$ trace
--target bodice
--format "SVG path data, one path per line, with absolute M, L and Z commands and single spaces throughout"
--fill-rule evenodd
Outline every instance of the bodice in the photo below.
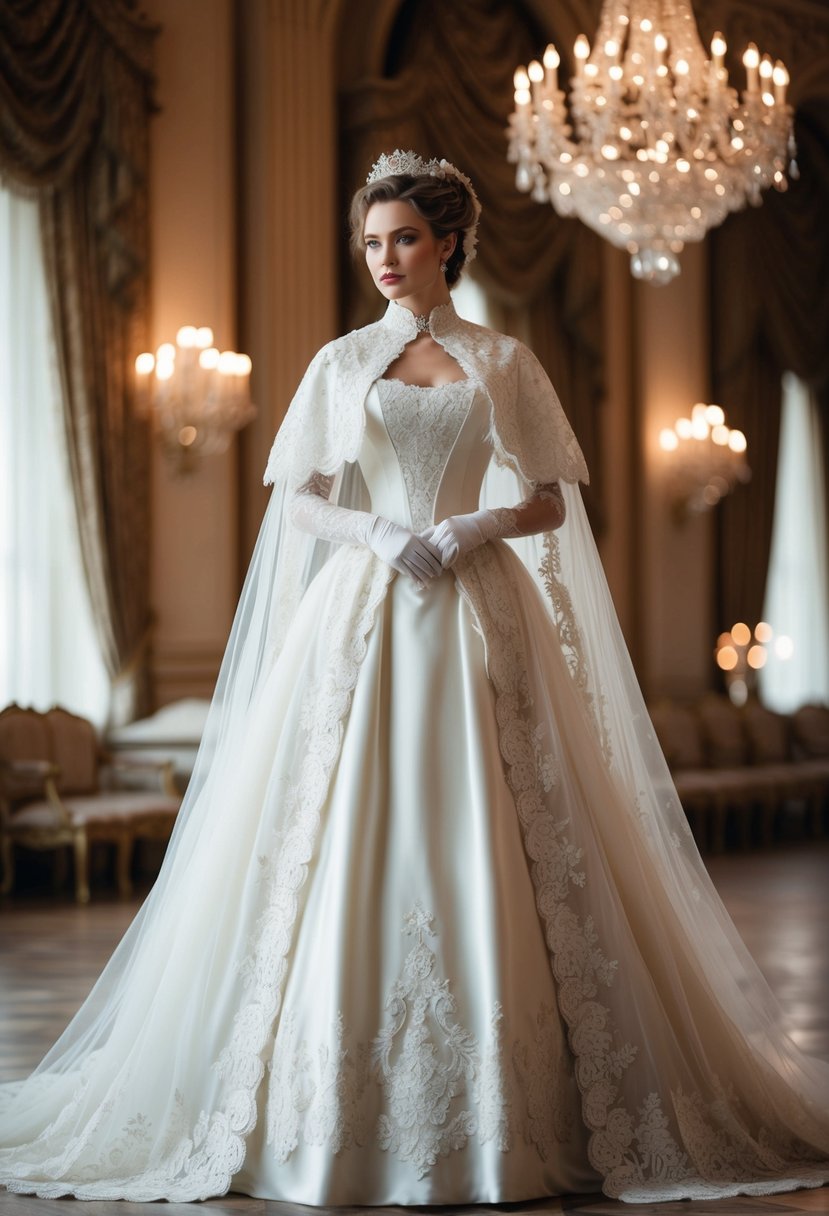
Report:
M 477 510 L 482 480 L 492 454 L 490 401 L 469 379 L 434 387 L 413 386 L 394 379 L 378 379 L 373 383 L 366 400 L 366 424 L 358 461 L 371 498 L 371 510 L 418 532 L 447 516 Z

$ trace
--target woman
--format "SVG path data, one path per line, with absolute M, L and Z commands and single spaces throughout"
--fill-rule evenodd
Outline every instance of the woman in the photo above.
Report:
M 522 344 L 459 319 L 448 292 L 473 255 L 479 207 L 469 181 L 451 165 L 398 152 L 380 159 L 353 203 L 352 224 L 374 282 L 389 304 L 382 320 L 328 344 L 312 362 L 275 442 L 265 478 L 275 486 L 240 603 L 195 774 L 159 879 L 86 1004 L 30 1079 L 0 1090 L 0 1178 L 10 1189 L 47 1196 L 189 1200 L 234 1191 L 309 1204 L 449 1204 L 511 1201 L 568 1191 L 598 1191 L 632 1201 L 770 1193 L 829 1179 L 829 1065 L 802 1056 L 781 1029 L 779 1010 L 726 915 L 695 850 L 633 676 L 576 487 L 587 476 L 581 453 L 546 375 Z

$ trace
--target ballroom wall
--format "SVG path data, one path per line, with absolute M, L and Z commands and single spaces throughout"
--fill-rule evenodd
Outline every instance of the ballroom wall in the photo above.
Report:
M 377 19 L 368 30 L 344 18 L 348 6 L 333 0 L 146 0 L 146 11 L 161 26 L 157 48 L 159 112 L 153 125 L 153 335 L 157 344 L 186 322 L 212 325 L 220 345 L 248 351 L 254 363 L 252 386 L 260 415 L 226 456 L 209 458 L 187 478 L 174 475 L 159 454 L 154 464 L 153 597 L 156 615 L 154 670 L 157 703 L 210 693 L 245 567 L 267 498 L 260 480 L 272 436 L 311 354 L 338 331 L 341 220 L 337 207 L 337 79 L 363 55 L 366 43 L 387 36 L 396 0 L 375 5 Z M 623 254 L 604 248 L 605 400 L 600 414 L 602 498 L 606 523 L 599 544 L 623 627 L 647 695 L 695 696 L 713 683 L 712 643 L 727 623 L 713 619 L 713 530 L 710 516 L 677 527 L 667 510 L 657 442 L 658 431 L 709 394 L 707 249 L 693 246 L 682 255 L 682 275 L 665 289 L 633 283 Z M 596 19 L 585 5 L 582 28 L 592 29 Z M 580 6 L 571 3 L 571 18 L 577 24 Z

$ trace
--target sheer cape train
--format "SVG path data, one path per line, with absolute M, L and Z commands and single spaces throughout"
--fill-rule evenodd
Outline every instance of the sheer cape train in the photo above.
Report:
M 557 533 L 482 546 L 454 567 L 455 579 L 484 642 L 504 773 L 514 803 L 578 1088 L 589 1159 L 607 1194 L 634 1202 L 782 1191 L 829 1180 L 829 1065 L 802 1055 L 784 1031 L 781 1010 L 732 925 L 699 858 L 635 680 L 576 483 L 587 478 L 583 459 L 552 388 L 534 358 L 520 344 L 460 319 L 449 304 L 430 315 L 431 332 L 491 403 L 492 460 L 481 494 L 482 505 L 512 505 L 534 484 L 562 481 L 568 517 Z M 392 572 L 368 551 L 335 549 L 292 528 L 287 509 L 292 493 L 313 471 L 335 475 L 334 495 L 343 506 L 368 506 L 358 463 L 368 390 L 415 334 L 409 311 L 391 304 L 383 320 L 329 344 L 311 364 L 275 443 L 266 478 L 275 484 L 237 611 L 197 763 L 159 879 L 83 1007 L 29 1079 L 0 1086 L 0 1181 L 11 1190 L 53 1197 L 193 1200 L 226 1193 L 244 1164 L 246 1141 L 257 1123 L 266 1049 L 273 1038 L 326 800 L 372 624 L 388 592 Z M 293 702 L 276 700 L 266 730 L 290 741 L 263 781 L 255 762 L 265 725 L 257 711 L 267 687 L 297 688 L 304 656 L 285 641 L 316 576 L 337 560 L 337 604 L 319 623 L 337 660 Z M 535 595 L 521 591 L 524 571 L 534 579 Z

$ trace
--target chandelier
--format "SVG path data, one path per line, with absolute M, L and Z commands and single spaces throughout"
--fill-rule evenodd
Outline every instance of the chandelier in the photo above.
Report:
M 141 353 L 135 363 L 138 404 L 152 414 L 164 448 L 181 471 L 193 469 L 197 452 L 215 453 L 227 450 L 232 434 L 249 423 L 256 413 L 249 391 L 251 360 L 247 355 L 231 351 L 219 351 L 214 345 L 211 328 L 188 325 L 177 330 L 176 343 L 162 343 L 155 353 Z
M 515 109 L 509 120 L 509 161 L 517 165 L 516 185 L 539 202 L 550 202 L 561 216 L 575 215 L 602 236 L 631 254 L 631 271 L 636 278 L 664 284 L 680 273 L 678 255 L 686 243 L 700 240 L 731 211 L 761 202 L 761 192 L 770 186 L 786 190 L 786 160 L 792 178 L 797 176 L 791 107 L 786 104 L 787 69 L 750 43 L 745 51 L 746 86 L 741 98 L 729 83 L 724 61 L 727 46 L 721 33 L 714 33 L 709 57 L 703 47 L 687 0 L 605 0 L 594 45 L 581 33 L 574 44 L 575 74 L 570 83 L 569 111 L 558 81 L 559 53 L 551 43 L 540 61 L 515 70 Z
M 750 480 L 751 473 L 746 460 L 747 441 L 742 431 L 726 426 L 724 412 L 720 406 L 698 403 L 692 409 L 691 416 L 677 419 L 672 428 L 664 428 L 659 434 L 659 446 L 663 453 L 675 517 L 679 523 L 692 515 L 707 511 L 738 486 Z
M 717 665 L 723 673 L 731 702 L 739 706 L 745 705 L 749 695 L 756 692 L 758 671 L 765 667 L 769 659 L 784 661 L 791 659 L 794 652 L 794 645 L 791 638 L 784 634 L 775 635 L 771 625 L 767 622 L 759 622 L 752 631 L 745 622 L 739 622 L 718 637 L 714 653 Z

